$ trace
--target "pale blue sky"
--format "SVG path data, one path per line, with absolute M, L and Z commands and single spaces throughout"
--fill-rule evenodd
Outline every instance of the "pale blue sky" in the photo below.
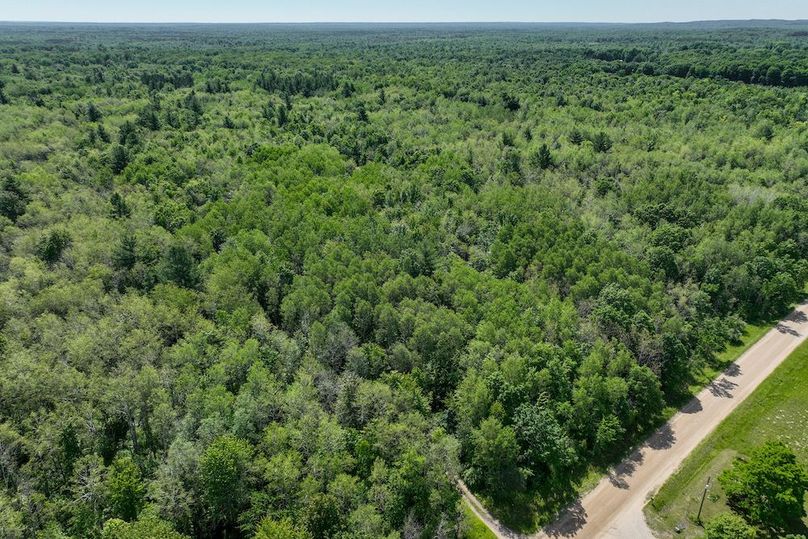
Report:
M 481 21 L 594 22 L 642 22 L 761 18 L 808 19 L 808 0 L 407 0 L 395 2 L 384 2 L 373 0 L 306 0 L 288 1 L 254 0 L 0 0 L 0 20 L 133 22 L 365 22 Z

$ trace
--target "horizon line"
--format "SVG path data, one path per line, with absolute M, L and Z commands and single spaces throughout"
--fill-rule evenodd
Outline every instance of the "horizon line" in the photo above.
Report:
M 403 21 L 381 20 L 360 20 L 328 21 L 306 20 L 274 21 L 224 21 L 184 20 L 149 21 L 131 20 L 48 20 L 34 19 L 0 20 L 0 24 L 62 24 L 119 25 L 159 25 L 163 24 L 178 25 L 370 25 L 374 24 L 381 25 L 424 25 L 499 24 L 594 25 L 649 25 L 672 24 L 725 23 L 777 22 L 792 23 L 808 23 L 808 19 L 764 18 L 744 18 L 738 19 L 729 18 L 723 19 L 663 20 L 633 21 L 563 20 L 554 21 L 550 20 L 543 21 L 539 20 L 411 20 Z

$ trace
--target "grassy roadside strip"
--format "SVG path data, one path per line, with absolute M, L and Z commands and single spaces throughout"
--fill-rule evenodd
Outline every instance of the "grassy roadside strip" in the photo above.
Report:
M 673 537 L 675 525 L 686 527 L 677 537 L 700 537 L 704 531 L 694 522 L 707 477 L 712 477 L 712 484 L 704 505 L 702 520 L 706 522 L 719 513 L 728 511 L 724 494 L 716 480 L 717 475 L 738 455 L 747 454 L 753 448 L 770 439 L 778 439 L 787 444 L 803 463 L 808 463 L 808 365 L 808 341 L 798 348 L 706 439 L 691 453 L 679 469 L 662 487 L 645 509 L 649 525 L 662 537 Z
M 462 514 L 461 539 L 496 539 L 496 537 L 480 519 L 476 515 L 465 500 L 460 501 Z

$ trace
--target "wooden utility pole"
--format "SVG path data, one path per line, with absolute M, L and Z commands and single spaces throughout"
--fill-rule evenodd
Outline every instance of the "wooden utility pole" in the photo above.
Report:
M 709 476 L 702 495 L 699 509 L 696 520 L 697 524 L 702 524 L 701 519 L 701 515 L 706 496 L 708 490 L 710 486 L 711 480 L 711 476 Z

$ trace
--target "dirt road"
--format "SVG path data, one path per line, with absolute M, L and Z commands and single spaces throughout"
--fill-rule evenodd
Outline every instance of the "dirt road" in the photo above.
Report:
M 763 337 L 630 456 L 611 470 L 596 487 L 570 508 L 553 524 L 531 537 L 538 538 L 578 537 L 585 538 L 615 537 L 636 539 L 653 537 L 644 519 L 643 508 L 647 500 L 678 467 L 688 454 L 732 412 L 808 335 L 808 303 L 804 303 Z M 505 528 L 490 515 L 462 484 L 460 489 L 474 511 L 499 538 L 516 538 L 521 536 Z

